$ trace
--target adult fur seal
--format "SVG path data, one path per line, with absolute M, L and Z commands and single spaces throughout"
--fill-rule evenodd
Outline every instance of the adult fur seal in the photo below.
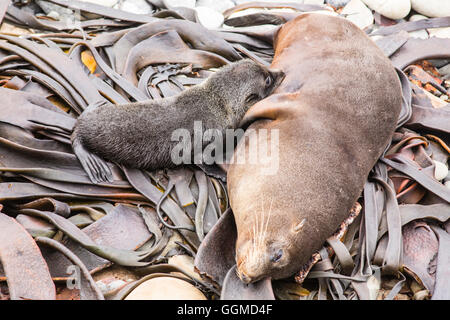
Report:
M 274 157 L 272 161 L 278 161 L 278 172 L 269 175 L 263 171 L 275 163 L 243 164 L 231 163 L 227 175 L 229 196 L 237 227 L 236 260 L 239 277 L 246 284 L 267 277 L 275 279 L 288 277 L 295 273 L 339 226 L 360 194 L 370 171 L 382 153 L 394 131 L 401 108 L 402 95 L 400 82 L 393 66 L 383 53 L 358 27 L 343 18 L 311 13 L 302 15 L 284 25 L 277 35 L 275 42 L 275 56 L 271 67 L 284 71 L 287 77 L 271 96 L 253 106 L 246 114 L 242 122 L 251 129 L 279 130 L 279 158 Z M 260 146 L 269 140 L 247 133 L 234 152 L 236 157 L 247 154 L 253 142 Z
M 194 121 L 201 121 L 202 130 L 213 129 L 223 131 L 227 129 L 235 129 L 250 106 L 269 95 L 280 83 L 285 76 L 281 71 L 271 70 L 248 59 L 245 59 L 223 67 L 201 84 L 192 87 L 172 97 L 120 105 L 104 105 L 87 109 L 78 119 L 72 137 L 73 150 L 93 182 L 112 181 L 112 173 L 101 158 L 132 168 L 139 168 L 152 170 L 176 166 L 171 159 L 171 152 L 178 143 L 189 145 L 182 150 L 192 151 L 193 141 L 172 141 L 172 135 L 175 130 L 184 129 L 189 131 L 190 137 L 194 137 Z

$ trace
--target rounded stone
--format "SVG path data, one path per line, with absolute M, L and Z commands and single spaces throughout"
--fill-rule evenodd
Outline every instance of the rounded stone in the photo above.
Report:
M 450 16 L 450 0 L 411 0 L 411 4 L 413 9 L 419 13 L 424 15 L 428 17 L 443 17 Z
M 119 5 L 119 9 L 128 12 L 136 14 L 148 14 L 152 12 L 152 6 L 148 4 L 145 0 L 126 0 Z
M 434 160 L 435 165 L 435 169 L 434 173 L 435 179 L 440 181 L 441 180 L 445 178 L 448 174 L 449 171 L 446 165 L 443 163 L 439 161 Z
M 180 7 L 185 7 L 194 8 L 196 3 L 196 0 L 163 0 L 163 2 L 167 8 Z
M 373 24 L 374 19 L 371 10 L 360 0 L 351 0 L 342 10 L 341 14 L 345 16 L 347 20 L 351 21 L 361 29 L 368 27 Z
M 340 7 L 344 6 L 350 2 L 350 0 L 326 0 L 326 3 L 332 6 L 338 8 L 336 7 Z
M 230 0 L 197 0 L 196 5 L 197 6 L 205 6 L 222 13 L 227 10 L 235 6 L 235 4 Z
M 209 29 L 214 29 L 218 28 L 223 24 L 224 20 L 224 16 L 219 12 L 208 7 L 200 6 L 199 6 L 195 8 L 197 21 L 206 28 Z
M 176 278 L 163 276 L 161 277 L 152 278 L 140 284 L 124 299 L 126 300 L 206 300 L 206 298 L 201 291 L 186 281 Z
M 429 36 L 427 30 L 423 29 L 419 30 L 408 32 L 410 37 L 415 38 L 425 39 L 429 38 Z M 419 14 L 413 14 L 409 19 L 409 21 L 417 21 L 425 19 L 427 19 L 427 17 Z
M 369 8 L 388 18 L 393 19 L 401 19 L 407 16 L 411 9 L 411 4 L 410 0 L 362 0 Z

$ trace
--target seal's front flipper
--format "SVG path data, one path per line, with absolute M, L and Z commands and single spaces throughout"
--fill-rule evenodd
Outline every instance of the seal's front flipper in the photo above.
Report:
M 96 184 L 103 182 L 113 182 L 113 178 L 111 170 L 105 161 L 99 157 L 92 153 L 87 150 L 76 137 L 72 143 L 73 150 L 75 154 L 79 160 L 82 166 L 92 182 Z

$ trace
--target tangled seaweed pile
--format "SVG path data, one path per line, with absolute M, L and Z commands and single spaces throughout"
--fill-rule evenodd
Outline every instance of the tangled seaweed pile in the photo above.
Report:
M 450 194 L 447 162 L 449 154 L 450 108 L 448 97 L 449 82 L 438 72 L 448 67 L 448 60 L 420 61 L 426 58 L 450 58 L 450 40 L 441 38 L 415 39 L 407 33 L 428 28 L 450 26 L 449 17 L 400 23 L 382 18 L 366 29 L 397 67 L 404 70 L 409 80 L 403 81 L 406 104 L 390 147 L 376 166 L 346 227 L 329 240 L 295 278 L 243 286 L 229 270 L 234 253 L 232 239 L 213 239 L 211 231 L 226 227 L 230 214 L 223 172 L 186 168 L 153 172 L 113 166 L 114 182 L 93 185 L 71 150 L 70 137 L 76 118 L 89 105 L 110 101 L 116 103 L 168 97 L 202 81 L 216 68 L 246 56 L 267 65 L 273 57 L 273 37 L 280 25 L 305 11 L 324 11 L 338 15 L 342 8 L 297 4 L 246 3 L 224 11 L 226 27 L 209 30 L 197 22 L 198 17 L 192 9 L 180 7 L 166 8 L 165 2 L 153 1 L 154 13 L 137 14 L 80 1 L 52 0 L 47 1 L 3 1 L 0 5 L 0 92 L 2 99 L 0 118 L 0 260 L 0 299 L 115 299 L 156 297 L 151 287 L 173 288 L 168 295 L 156 298 L 192 298 L 365 299 L 402 299 L 449 298 L 450 264 L 450 234 Z M 197 265 L 207 264 L 219 274 L 229 274 L 214 283 L 194 272 L 194 259 L 197 255 Z M 44 14 L 46 3 L 71 16 L 76 15 L 79 19 L 61 21 Z M 215 250 L 196 254 L 201 242 L 207 233 Z M 245 12 L 245 8 L 288 8 L 283 11 Z

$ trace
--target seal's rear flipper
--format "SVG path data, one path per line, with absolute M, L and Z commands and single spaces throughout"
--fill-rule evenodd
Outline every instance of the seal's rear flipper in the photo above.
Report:
M 113 178 L 111 170 L 105 161 L 99 157 L 92 153 L 87 150 L 80 142 L 78 137 L 75 137 L 72 141 L 72 146 L 74 152 L 81 164 L 83 168 L 88 175 L 91 181 L 95 184 L 103 182 L 113 182 Z

